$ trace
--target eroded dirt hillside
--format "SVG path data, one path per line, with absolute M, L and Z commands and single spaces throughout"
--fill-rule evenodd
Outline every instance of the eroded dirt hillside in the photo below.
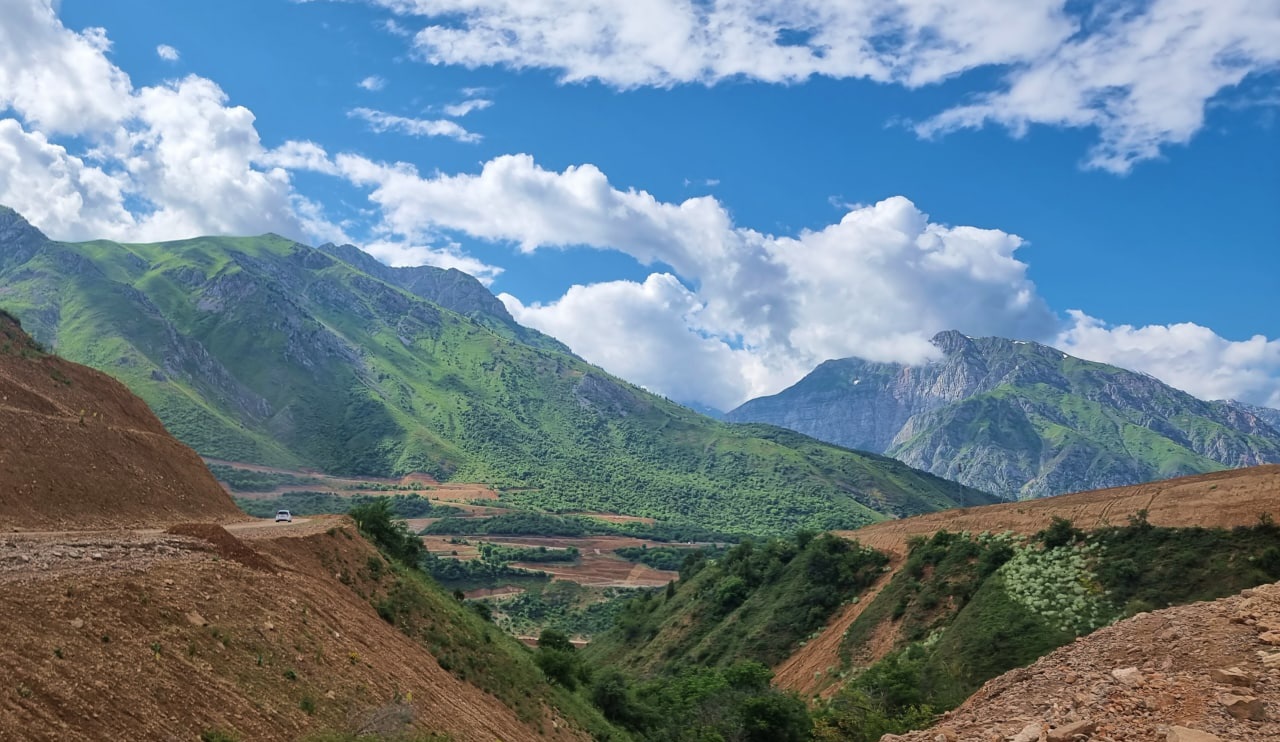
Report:
M 380 617 L 373 604 L 397 593 L 397 576 L 347 520 L 315 519 L 300 528 L 244 528 L 244 541 L 214 525 L 179 526 L 163 534 L 0 535 L 0 679 L 0 740 L 188 740 L 210 731 L 234 733 L 242 740 L 288 740 L 321 730 L 399 729 L 405 721 L 460 741 L 587 739 L 535 697 L 546 688 L 523 691 L 533 700 L 514 706 L 476 686 L 483 672 L 502 670 L 496 666 L 472 670 L 458 666 L 458 656 L 484 657 L 485 635 L 468 636 L 464 624 L 448 613 L 429 613 L 423 623 L 435 647 L 409 636 Z M 498 629 L 484 624 L 488 643 L 509 641 Z
M 885 739 L 918 742 L 949 740 L 1072 742 L 1077 739 L 1122 742 L 1169 740 L 1173 742 L 1256 741 L 1280 739 L 1280 585 L 1268 585 L 1225 599 L 1144 613 L 1096 632 L 1054 652 L 1031 665 L 995 678 L 932 729 Z
M 194 451 L 172 438 L 147 406 L 120 383 L 99 372 L 44 353 L 9 315 L 0 312 L 0 532 L 18 529 L 76 529 L 155 526 L 188 520 L 227 521 L 243 517 Z
M 1109 525 L 1122 525 L 1139 510 L 1146 510 L 1150 524 L 1171 527 L 1228 527 L 1254 524 L 1264 512 L 1280 517 L 1280 465 L 1265 465 L 1209 474 L 1178 478 L 1133 486 L 1089 491 L 1039 499 L 944 511 L 874 524 L 858 530 L 840 533 L 876 548 L 904 554 L 907 542 L 912 536 L 929 536 L 941 529 L 979 533 L 1011 531 L 1030 536 L 1048 526 L 1054 517 L 1068 518 L 1079 528 L 1090 530 Z

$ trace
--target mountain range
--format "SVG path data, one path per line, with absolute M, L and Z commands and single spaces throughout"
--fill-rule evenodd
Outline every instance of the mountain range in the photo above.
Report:
M 777 427 L 720 423 L 630 385 L 582 361 L 553 339 L 515 323 L 500 302 L 473 277 L 437 268 L 388 268 L 353 246 L 310 247 L 275 235 L 201 238 L 160 244 L 66 243 L 50 240 L 11 210 L 0 210 L 0 305 L 17 316 L 35 338 L 67 359 L 106 371 L 143 398 L 175 436 L 205 456 L 264 465 L 313 468 L 330 473 L 387 476 L 423 471 L 439 479 L 490 483 L 513 505 L 546 509 L 618 512 L 744 533 L 855 526 L 881 518 L 991 501 L 990 495 L 923 473 L 880 455 L 845 450 Z
M 916 467 L 1010 499 L 1044 496 L 1280 461 L 1280 412 L 1234 402 L 1202 401 L 1147 375 L 1080 359 L 1039 343 L 993 338 L 973 338 L 948 330 L 932 338 L 941 358 L 917 366 L 850 358 L 827 361 L 791 387 L 775 395 L 751 400 L 726 415 L 725 420 L 777 424 L 841 446 L 886 454 Z

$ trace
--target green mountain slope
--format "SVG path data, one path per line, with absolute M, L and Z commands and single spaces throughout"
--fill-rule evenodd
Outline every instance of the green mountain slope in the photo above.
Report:
M 774 396 L 752 400 L 726 416 L 730 421 L 778 424 L 838 445 L 882 452 L 933 473 L 1010 498 L 1035 497 L 1280 461 L 1280 431 L 1257 409 L 1235 403 L 1202 401 L 1148 376 L 1076 358 L 1040 344 L 992 338 L 972 339 L 951 331 L 933 339 L 944 355 L 940 361 L 913 367 L 848 358 L 824 363 L 794 386 Z
M 493 483 L 515 504 L 545 508 L 605 510 L 693 523 L 733 532 L 780 532 L 799 527 L 849 527 L 882 517 L 990 501 L 990 497 L 876 455 L 847 451 L 778 428 L 721 424 L 618 380 L 562 350 L 556 341 L 516 325 L 456 276 L 430 284 L 426 270 L 393 271 L 385 281 L 342 259 L 340 247 L 322 251 L 273 235 L 251 238 L 203 238 L 163 244 L 59 243 L 48 240 L 11 211 L 0 212 L 0 304 L 18 316 L 33 335 L 65 357 L 112 373 L 147 401 L 176 436 L 206 456 L 271 465 L 312 467 L 332 473 L 379 475 L 426 472 L 442 479 Z M 453 303 L 465 316 L 416 295 L 414 291 Z

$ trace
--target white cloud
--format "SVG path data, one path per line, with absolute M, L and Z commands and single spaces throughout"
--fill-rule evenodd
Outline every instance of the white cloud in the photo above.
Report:
M 972 103 L 949 110 L 916 128 L 925 135 L 997 122 L 1020 135 L 1031 124 L 1098 128 L 1102 137 L 1089 153 L 1086 165 L 1118 173 L 1128 172 L 1136 161 L 1157 157 L 1165 144 L 1186 144 L 1203 127 L 1206 104 L 1222 91 L 1234 87 L 1251 74 L 1275 69 L 1280 62 L 1280 3 L 1249 0 L 1154 0 L 1139 12 L 1128 6 L 1108 10 L 1093 32 L 1071 38 L 1046 59 L 1010 72 L 1004 89 L 980 97 Z
M 1056 341 L 1064 350 L 1077 356 L 1151 374 L 1175 387 L 1205 399 L 1231 399 L 1280 408 L 1280 340 L 1270 340 L 1260 335 L 1241 341 L 1231 341 L 1221 337 L 1208 328 L 1191 323 L 1137 327 L 1123 325 L 1112 327 L 1077 310 L 1069 313 L 1072 322 Z
M 0 119 L 0 203 L 15 209 L 31 222 L 55 237 L 70 240 L 85 240 L 136 228 L 134 217 L 123 207 L 123 196 L 128 180 L 118 173 L 110 174 L 76 156 L 69 154 L 64 147 L 50 142 L 40 132 L 27 132 L 15 119 Z
M 132 108 L 130 78 L 105 57 L 110 45 L 103 28 L 90 28 L 76 34 L 64 28 L 47 0 L 0 0 L 0 103 L 0 111 L 10 107 L 20 112 L 27 122 L 46 134 L 82 134 L 113 129 L 128 117 Z
M 697 83 L 714 84 L 739 77 L 775 83 L 798 83 L 814 76 L 864 79 L 913 87 L 935 84 L 978 68 L 995 68 L 1004 75 L 993 89 L 916 127 L 923 136 L 996 122 L 1019 134 L 1032 124 L 1095 128 L 1101 139 L 1088 155 L 1087 165 L 1123 173 L 1137 161 L 1157 156 L 1163 146 L 1187 142 L 1202 126 L 1206 102 L 1253 74 L 1265 73 L 1280 64 L 1280 5 L 1272 0 L 1111 0 L 1093 5 L 1057 0 L 715 0 L 696 3 L 680 0 L 627 3 L 614 0 L 366 0 L 425 22 L 414 38 L 415 51 L 428 63 L 558 70 L 565 82 L 596 80 L 621 88 Z
M 171 62 L 175 62 L 179 60 L 180 54 L 178 50 L 172 46 L 165 44 L 161 44 L 156 47 L 156 54 L 163 60 Z
M 373 75 L 365 78 L 357 83 L 358 87 L 371 92 L 381 90 L 386 87 L 387 81 L 381 76 Z
M 469 274 L 481 281 L 484 285 L 489 286 L 497 276 L 503 272 L 502 268 L 487 264 L 478 259 L 466 254 L 456 242 L 446 242 L 442 245 L 424 245 L 396 239 L 376 239 L 365 244 L 362 249 L 392 267 L 429 265 L 446 269 L 453 268 Z
M 195 76 L 139 89 L 105 56 L 111 45 L 102 28 L 75 32 L 63 27 L 48 0 L 0 0 L 0 111 L 12 114 L 0 120 L 0 138 L 9 167 L 0 168 L 0 196 L 56 239 L 103 237 L 130 240 L 173 239 L 211 233 L 253 233 L 271 231 L 301 237 L 309 233 L 307 225 L 319 225 L 315 211 L 304 220 L 293 209 L 299 202 L 284 169 L 254 165 L 264 155 L 251 111 L 228 103 L 226 94 L 212 81 Z M 72 134 L 80 151 L 72 152 L 55 138 Z
M 443 109 L 446 115 L 453 117 L 462 117 L 467 115 L 474 111 L 487 109 L 493 105 L 493 101 L 488 99 L 478 98 L 472 98 L 456 104 L 447 105 Z
M 644 282 L 618 281 L 572 287 L 564 296 L 551 304 L 526 306 L 513 296 L 501 293 L 500 298 L 518 322 L 535 327 L 563 341 L 589 361 L 643 384 L 652 390 L 682 401 L 699 401 L 726 409 L 738 404 L 750 390 L 752 377 L 759 376 L 763 382 L 771 373 L 762 367 L 758 356 L 743 349 L 733 349 L 721 339 L 690 332 L 704 306 L 699 298 L 670 274 L 651 274 Z M 626 342 L 600 342 L 600 338 L 626 338 Z
M 574 350 L 627 378 L 666 393 L 666 379 L 649 376 L 660 365 L 631 351 L 636 345 L 669 344 L 669 358 L 680 358 L 693 346 L 706 358 L 726 359 L 715 405 L 774 390 L 824 359 L 857 354 L 876 359 L 920 361 L 936 353 L 927 339 L 938 330 L 955 327 L 974 333 L 1040 337 L 1053 333 L 1057 323 L 1026 276 L 1026 265 L 1013 257 L 1023 240 L 1000 231 L 934 224 L 906 198 L 893 198 L 849 212 L 840 223 L 792 237 L 773 236 L 736 226 L 724 206 L 711 196 L 665 204 L 644 191 L 614 189 L 600 170 L 588 164 L 558 172 L 543 170 L 527 155 L 503 156 L 486 163 L 479 174 L 423 176 L 406 164 L 386 165 L 351 155 L 338 155 L 334 163 L 350 182 L 370 189 L 369 199 L 380 208 L 383 230 L 411 241 L 454 230 L 482 239 L 517 243 L 523 251 L 580 245 L 625 251 L 644 264 L 665 263 L 698 290 L 677 302 L 673 298 L 669 277 L 653 276 L 643 284 L 613 283 L 576 289 L 557 303 L 517 308 L 528 322 L 569 341 Z M 591 328 L 609 316 L 671 314 L 662 321 L 637 322 L 631 333 L 574 332 L 570 329 L 576 319 Z M 666 335 L 645 340 L 640 333 L 666 331 Z
M 426 120 L 405 117 L 367 108 L 356 108 L 348 112 L 349 117 L 362 119 L 368 123 L 371 130 L 378 132 L 398 131 L 413 136 L 443 136 L 463 142 L 479 142 L 482 136 L 469 131 L 455 122 L 443 119 Z

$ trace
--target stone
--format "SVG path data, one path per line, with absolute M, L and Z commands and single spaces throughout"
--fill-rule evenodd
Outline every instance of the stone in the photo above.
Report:
M 1268 645 L 1273 646 L 1280 646 L 1280 631 L 1268 631 L 1259 635 L 1259 640 Z
M 1209 673 L 1212 680 L 1216 683 L 1227 685 L 1243 687 L 1250 687 L 1255 683 L 1255 678 L 1249 673 L 1238 667 L 1213 669 Z
M 1140 671 L 1134 667 L 1116 669 L 1111 672 L 1112 677 L 1118 682 L 1130 688 L 1136 688 L 1140 687 L 1144 684 L 1144 680 Z
M 934 738 L 934 742 L 958 742 L 959 737 L 956 731 L 949 727 L 939 727 Z
M 1215 735 L 1195 729 L 1177 726 L 1169 727 L 1165 742 L 1221 742 L 1220 738 Z
M 1231 693 L 1226 693 L 1219 696 L 1219 701 L 1231 716 L 1240 720 L 1247 720 L 1260 721 L 1266 719 L 1266 708 L 1264 702 L 1253 696 L 1238 695 Z
M 1032 722 L 1024 727 L 1018 734 L 1010 738 L 1010 742 L 1038 742 L 1042 731 L 1042 725 L 1038 722 Z
M 75 629 L 82 629 L 86 623 L 82 619 L 78 618 L 74 618 L 70 622 L 71 627 Z
M 1095 731 L 1097 724 L 1088 720 L 1082 720 L 1049 730 L 1047 737 L 1048 742 L 1072 742 L 1076 739 L 1077 735 L 1089 736 Z

